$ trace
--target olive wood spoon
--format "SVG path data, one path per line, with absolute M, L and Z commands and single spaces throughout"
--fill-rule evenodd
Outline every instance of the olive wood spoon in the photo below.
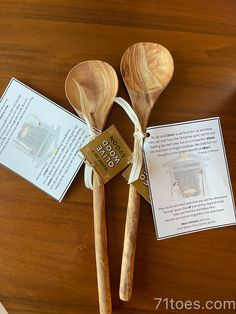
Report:
M 113 99 L 116 97 L 118 90 L 118 79 L 115 70 L 108 64 L 104 62 L 96 60 L 91 61 L 86 61 L 78 64 L 70 71 L 66 79 L 65 86 L 66 95 L 70 103 L 81 118 L 83 118 L 82 107 L 89 115 L 89 117 L 93 126 L 101 131 L 104 127 L 113 103 Z M 96 259 L 97 275 L 99 306 L 101 314 L 108 314 L 112 313 L 112 307 L 110 286 L 109 269 L 107 245 L 106 213 L 105 210 L 105 196 L 104 185 L 98 175 L 94 171 L 93 178 L 93 201 L 94 223 L 95 251 Z
M 169 51 L 164 47 L 155 43 L 142 42 L 132 45 L 127 49 L 122 57 L 120 66 L 121 74 L 131 100 L 132 106 L 140 121 L 143 131 L 145 132 L 151 111 L 155 103 L 170 81 L 172 77 L 174 69 L 174 65 L 172 57 Z M 130 185 L 126 221 L 124 243 L 122 260 L 120 284 L 120 288 L 119 292 L 121 300 L 128 301 L 131 297 L 132 293 L 134 265 L 136 246 L 139 215 L 140 196 L 132 184 Z

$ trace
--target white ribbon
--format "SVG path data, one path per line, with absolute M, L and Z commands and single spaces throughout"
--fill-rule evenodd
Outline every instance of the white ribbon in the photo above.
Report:
M 129 184 L 137 180 L 139 177 L 143 163 L 143 143 L 145 136 L 146 138 L 146 133 L 143 132 L 142 127 L 138 118 L 131 106 L 124 99 L 120 97 L 117 97 L 113 100 L 122 107 L 125 111 L 135 126 L 134 139 L 135 137 L 134 146 L 132 164 L 131 172 L 129 178 L 128 182 Z
M 84 180 L 85 186 L 89 189 L 93 190 L 93 182 L 92 184 L 93 178 L 93 168 L 90 166 L 86 160 L 86 158 L 81 154 L 83 153 L 79 152 L 78 157 L 85 163 L 84 174 Z M 90 140 L 89 138 L 88 143 L 94 138 L 92 134 L 90 134 Z

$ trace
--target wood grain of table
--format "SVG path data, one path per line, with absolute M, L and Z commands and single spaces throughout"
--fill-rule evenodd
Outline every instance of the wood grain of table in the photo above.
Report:
M 204 0 L 119 1 L 33 0 L 0 0 L 0 92 L 2 93 L 11 77 L 15 77 L 72 112 L 64 94 L 64 83 L 67 73 L 75 64 L 88 59 L 100 59 L 108 62 L 118 71 L 121 56 L 128 46 L 139 41 L 159 42 L 172 52 L 175 63 L 175 72 L 172 82 L 160 98 L 151 116 L 149 125 L 155 125 L 201 118 L 220 116 L 222 125 L 233 188 L 236 188 L 236 1 Z M 83 185 L 83 170 L 78 174 L 62 203 L 57 202 L 5 168 L 0 166 L 0 300 L 10 314 L 69 314 L 73 313 L 86 314 L 98 313 L 98 305 L 93 235 L 92 194 Z M 150 205 L 142 199 L 138 239 L 133 297 L 130 302 L 124 303 L 118 298 L 119 280 L 128 189 L 127 183 L 120 175 L 106 185 L 106 198 L 111 279 L 114 313 L 121 314 L 162 313 L 188 313 L 189 310 L 176 311 L 165 309 L 164 303 L 156 312 L 154 299 L 159 297 L 177 300 L 198 300 L 203 303 L 207 300 L 236 300 L 236 227 L 221 228 L 187 235 L 160 241 L 156 240 Z M 114 106 L 106 125 L 116 124 L 131 147 L 133 142 L 131 122 L 118 106 Z M 119 74 L 120 84 L 119 96 L 129 99 Z

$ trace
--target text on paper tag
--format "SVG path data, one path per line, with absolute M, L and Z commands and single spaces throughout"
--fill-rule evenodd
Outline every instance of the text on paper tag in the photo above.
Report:
M 101 178 L 104 183 L 106 183 L 126 167 L 131 163 L 132 157 L 132 153 L 130 149 L 114 125 L 113 125 L 100 134 L 93 140 L 84 146 L 80 150 L 82 154 L 83 154 L 90 166 L 94 167 L 93 168 Z

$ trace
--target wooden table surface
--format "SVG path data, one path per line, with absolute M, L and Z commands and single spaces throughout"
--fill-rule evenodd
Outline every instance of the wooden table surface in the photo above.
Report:
M 88 59 L 100 59 L 108 62 L 119 72 L 120 58 L 127 47 L 135 42 L 146 41 L 161 43 L 171 51 L 175 64 L 175 72 L 172 82 L 160 98 L 151 116 L 150 125 L 155 125 L 201 118 L 220 116 L 222 124 L 233 188 L 236 188 L 236 1 L 204 0 L 133 1 L 49 0 L 2 0 L 0 12 L 0 93 L 4 90 L 11 77 L 17 78 L 69 110 L 73 111 L 67 102 L 64 91 L 64 83 L 67 73 L 75 64 Z M 62 203 L 57 202 L 16 175 L 0 167 L 0 300 L 10 314 L 69 313 L 89 314 L 98 313 L 98 304 L 93 234 L 92 193 L 84 187 L 82 170 L 77 176 Z M 114 313 L 121 314 L 189 312 L 166 310 L 163 303 L 157 312 L 155 298 L 160 297 L 183 301 L 236 300 L 236 227 L 221 228 L 192 234 L 161 241 L 156 240 L 150 205 L 142 199 L 135 272 L 134 290 L 131 302 L 124 303 L 119 300 L 118 294 L 121 258 L 128 191 L 128 186 L 120 175 L 106 185 L 106 197 L 111 278 Z M 126 140 L 132 146 L 132 124 L 119 106 L 114 106 L 106 125 L 116 124 Z M 119 74 L 120 84 L 119 95 L 129 100 Z

